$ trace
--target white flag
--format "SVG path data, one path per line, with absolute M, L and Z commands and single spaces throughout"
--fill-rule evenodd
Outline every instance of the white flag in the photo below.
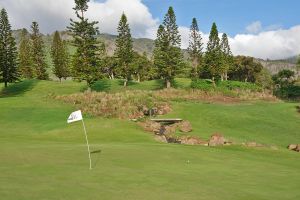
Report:
M 70 123 L 82 120 L 83 119 L 82 116 L 81 110 L 77 110 L 79 111 L 76 111 L 70 114 L 69 118 L 68 118 L 67 122 Z

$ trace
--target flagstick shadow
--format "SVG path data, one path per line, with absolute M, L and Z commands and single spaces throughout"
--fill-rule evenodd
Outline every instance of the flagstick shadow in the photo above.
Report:
M 92 166 L 92 168 L 96 168 L 97 165 L 99 160 L 100 155 L 102 152 L 102 151 L 100 148 L 99 150 L 95 150 L 91 152 L 91 155 L 96 154 L 97 156 L 96 155 L 96 160 Z

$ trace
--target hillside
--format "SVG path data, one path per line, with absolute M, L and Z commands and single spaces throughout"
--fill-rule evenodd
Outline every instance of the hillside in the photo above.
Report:
M 268 70 L 273 74 L 275 74 L 279 72 L 280 70 L 285 69 L 296 70 L 296 57 L 293 58 L 295 59 L 290 58 L 281 60 L 267 60 L 257 59 L 258 63 L 259 62 Z

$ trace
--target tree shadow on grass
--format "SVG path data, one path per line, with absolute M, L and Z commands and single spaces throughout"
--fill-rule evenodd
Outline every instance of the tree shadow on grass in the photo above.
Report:
M 0 98 L 13 97 L 20 96 L 33 89 L 36 84 L 37 84 L 38 80 L 25 80 L 17 83 L 11 84 L 6 88 L 3 88 L 0 92 Z
M 98 92 L 107 92 L 111 90 L 112 85 L 111 81 L 107 79 L 102 79 L 104 80 L 100 80 L 93 84 L 91 87 L 92 90 Z

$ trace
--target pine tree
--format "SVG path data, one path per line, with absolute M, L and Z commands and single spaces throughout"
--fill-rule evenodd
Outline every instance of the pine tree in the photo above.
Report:
M 136 77 L 137 82 L 140 82 L 151 78 L 153 75 L 152 63 L 151 62 L 147 57 L 146 51 L 141 55 L 136 52 L 134 52 L 133 57 L 133 62 L 131 63 L 134 73 Z
M 133 70 L 130 64 L 132 62 L 133 56 L 133 48 L 132 39 L 129 26 L 126 15 L 123 13 L 120 20 L 118 27 L 118 35 L 116 40 L 116 44 L 115 57 L 117 58 L 118 62 L 118 69 L 121 76 L 125 79 L 124 83 L 124 87 L 128 86 L 127 85 L 127 82 L 130 80 L 131 76 Z
M 86 81 L 90 87 L 96 80 L 100 78 L 99 72 L 100 72 L 99 68 L 99 64 L 100 54 L 103 53 L 103 49 L 100 49 L 104 46 L 98 42 L 96 37 L 99 33 L 98 27 L 95 26 L 99 23 L 96 21 L 89 21 L 89 19 L 85 17 L 85 13 L 87 12 L 88 8 L 88 4 L 89 0 L 75 0 L 76 5 L 74 8 L 78 21 L 71 20 L 70 25 L 68 29 L 71 33 L 74 39 L 73 44 L 76 48 L 76 51 L 73 57 L 72 62 L 72 72 L 74 79 L 81 81 Z
M 0 10 L 0 81 L 5 83 L 4 84 L 6 88 L 7 87 L 9 83 L 16 82 L 14 81 L 18 80 L 19 76 L 17 65 L 17 49 L 15 40 L 12 34 L 11 26 L 9 22 L 8 15 L 5 9 Z
M 217 23 L 213 23 L 210 34 L 209 39 L 207 46 L 207 50 L 205 56 L 205 63 L 206 67 L 209 71 L 210 72 L 213 83 L 215 84 L 215 79 L 220 77 L 221 72 L 222 60 L 222 55 L 220 45 L 220 40 L 218 36 L 218 30 L 216 24 Z
M 203 44 L 201 34 L 199 31 L 199 30 L 196 18 L 193 18 L 191 27 L 190 28 L 189 44 L 188 51 L 192 65 L 193 68 L 192 69 L 191 77 L 194 78 L 198 77 L 198 73 L 197 75 L 198 69 L 196 68 L 198 68 L 202 61 L 203 51 L 202 53 L 203 48 Z
M 298 56 L 296 68 L 298 75 L 299 76 L 300 76 L 299 71 L 300 73 L 300 56 Z
M 233 56 L 230 47 L 227 35 L 225 32 L 222 36 L 221 43 L 222 62 L 221 73 L 221 79 L 223 82 L 224 78 L 226 81 L 228 78 L 228 72 L 229 68 L 233 65 Z
M 67 47 L 65 41 L 62 40 L 58 31 L 57 30 L 54 34 L 53 40 L 51 48 L 51 55 L 54 66 L 53 71 L 53 72 L 59 79 L 60 81 L 60 83 L 62 78 L 66 79 L 68 77 L 69 73 L 69 57 Z
M 23 78 L 32 79 L 34 76 L 34 71 L 32 67 L 31 55 L 30 50 L 31 52 L 31 42 L 30 40 L 28 31 L 25 29 L 23 29 L 21 33 L 19 51 L 19 56 L 18 54 L 19 62 L 19 68 L 20 74 Z
M 49 79 L 49 77 L 47 71 L 48 65 L 47 67 L 45 51 L 44 50 L 45 48 L 41 33 L 40 34 L 39 27 L 39 26 L 37 22 L 33 22 L 31 28 L 32 33 L 31 34 L 31 57 L 32 63 L 35 73 L 37 79 L 41 80 L 45 80 Z
M 183 62 L 183 58 L 180 47 L 181 41 L 176 22 L 176 17 L 172 7 L 169 7 L 168 11 L 164 18 L 163 24 L 159 26 L 157 33 L 157 39 L 155 40 L 154 59 L 154 63 L 158 70 L 159 76 L 165 80 L 166 87 L 169 88 L 171 87 L 171 82 L 177 74 L 179 69 Z

